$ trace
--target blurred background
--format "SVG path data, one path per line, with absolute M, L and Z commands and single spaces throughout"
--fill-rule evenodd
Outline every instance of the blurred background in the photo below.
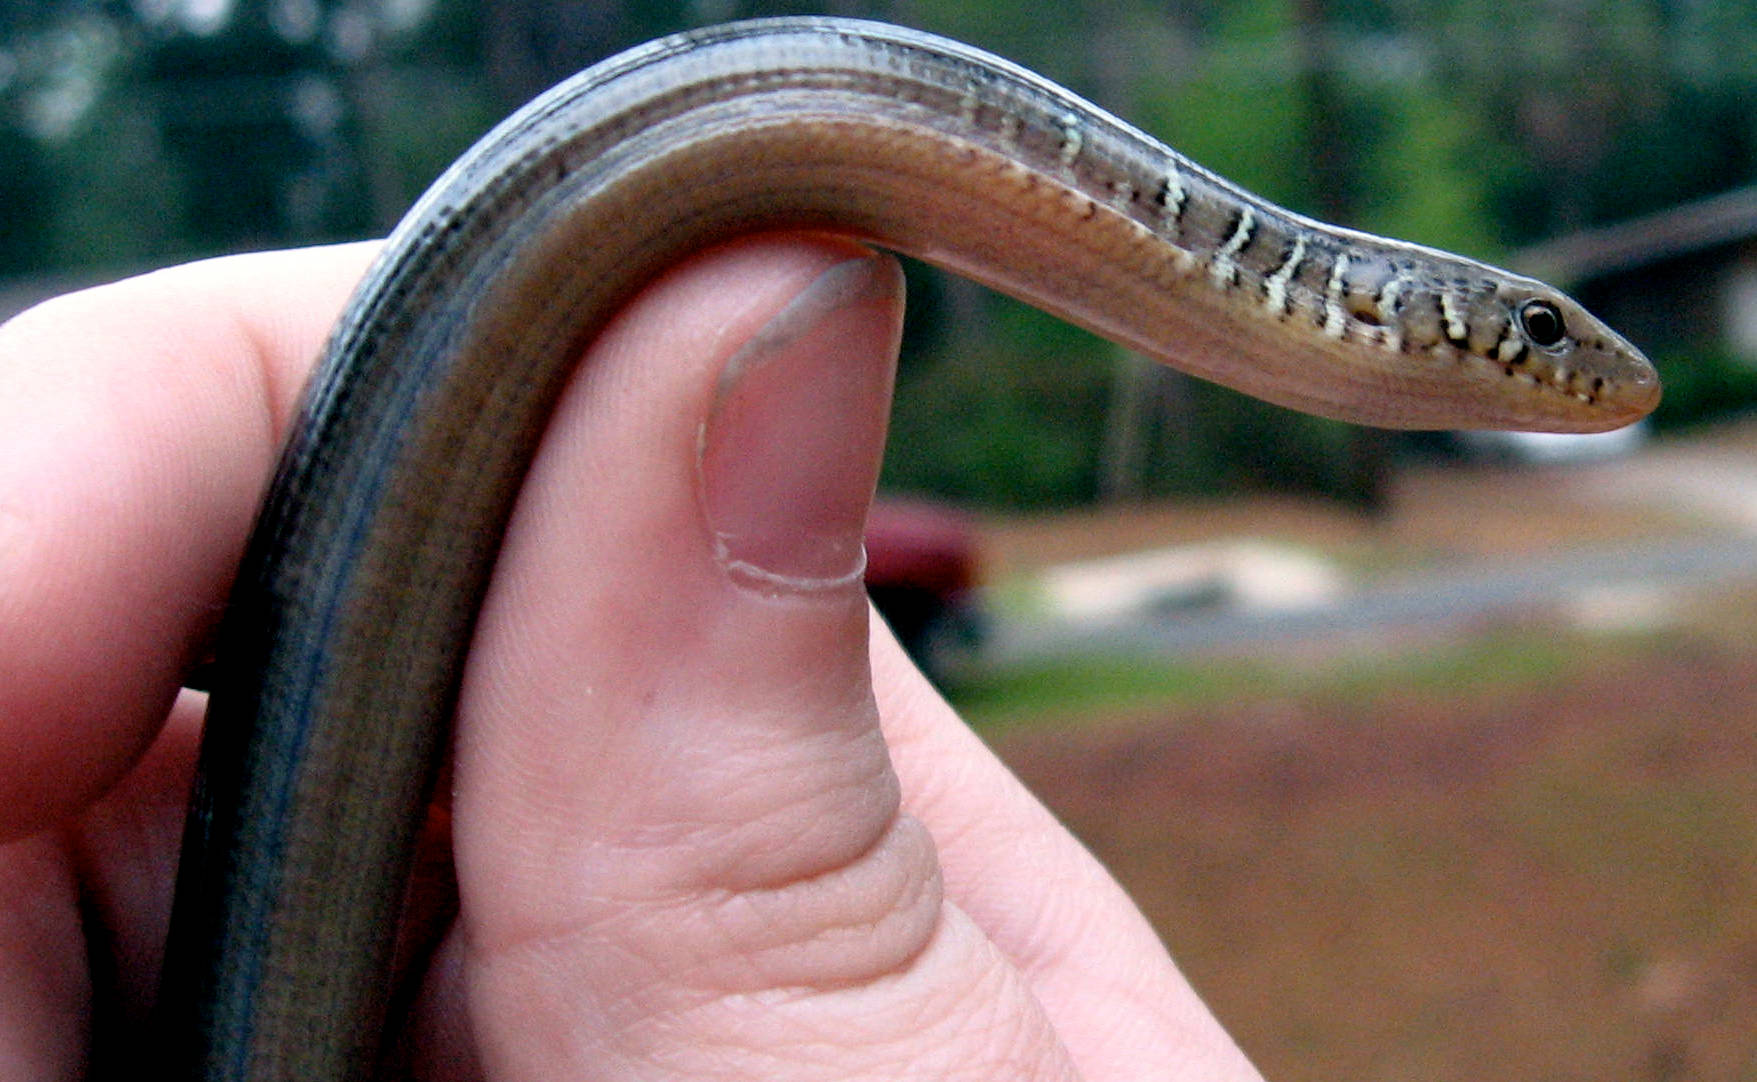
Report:
M 1542 439 L 1463 433 L 1391 434 L 1299 417 L 1178 376 L 972 285 L 911 266 L 911 313 L 889 459 L 870 541 L 874 598 L 973 723 L 1128 886 L 1221 1017 L 1272 1079 L 1757 1079 L 1757 420 L 1757 0 L 1239 0 L 772 4 L 547 0 L 0 0 L 0 319 L 51 294 L 194 257 L 382 234 L 453 155 L 535 92 L 613 51 L 671 30 L 753 15 L 813 11 L 881 18 L 957 36 L 1045 72 L 1252 189 L 1306 213 L 1516 266 L 1568 287 L 1657 358 L 1667 395 L 1650 425 L 1609 437 Z

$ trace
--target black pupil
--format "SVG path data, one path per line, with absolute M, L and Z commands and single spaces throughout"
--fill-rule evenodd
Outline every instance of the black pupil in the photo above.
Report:
M 1537 346 L 1546 348 L 1555 346 L 1563 340 L 1565 332 L 1563 320 L 1560 313 L 1555 306 L 1545 301 L 1530 301 L 1520 309 L 1521 322 L 1528 338 Z

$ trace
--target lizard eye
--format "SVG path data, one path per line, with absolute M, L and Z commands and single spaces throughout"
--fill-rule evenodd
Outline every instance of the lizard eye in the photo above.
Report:
M 1553 348 L 1563 342 L 1566 336 L 1566 325 L 1561 313 L 1555 305 L 1545 300 L 1529 300 L 1519 308 L 1517 314 L 1519 324 L 1527 339 L 1535 346 L 1545 349 Z

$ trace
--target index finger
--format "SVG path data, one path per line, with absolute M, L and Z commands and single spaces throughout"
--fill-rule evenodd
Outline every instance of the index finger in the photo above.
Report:
M 0 328 L 0 840 L 20 837 L 60 821 L 113 785 L 154 738 L 190 662 L 199 655 L 218 615 L 300 387 L 335 317 L 377 248 L 373 243 L 221 258 L 182 266 L 51 300 Z

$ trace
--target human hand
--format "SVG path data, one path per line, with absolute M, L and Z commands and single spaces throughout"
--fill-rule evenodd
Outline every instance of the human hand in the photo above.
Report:
M 1255 1079 L 1256 1075 L 1185 984 L 1144 921 L 1111 880 L 960 723 L 869 613 L 859 581 L 859 535 L 881 448 L 902 292 L 895 264 L 842 240 L 783 235 L 753 239 L 695 257 L 648 288 L 592 347 L 553 423 L 516 509 L 465 674 L 449 790 L 459 907 L 408 979 L 419 983 L 401 1037 L 420 1079 L 683 1078 Z M 58 300 L 0 328 L 0 839 L 0 1001 L 0 1078 L 77 1078 L 89 1069 L 96 1014 L 109 1059 L 126 1062 L 152 998 L 203 697 L 177 685 L 206 647 L 306 369 L 373 249 L 360 245 L 238 257 L 187 266 Z

